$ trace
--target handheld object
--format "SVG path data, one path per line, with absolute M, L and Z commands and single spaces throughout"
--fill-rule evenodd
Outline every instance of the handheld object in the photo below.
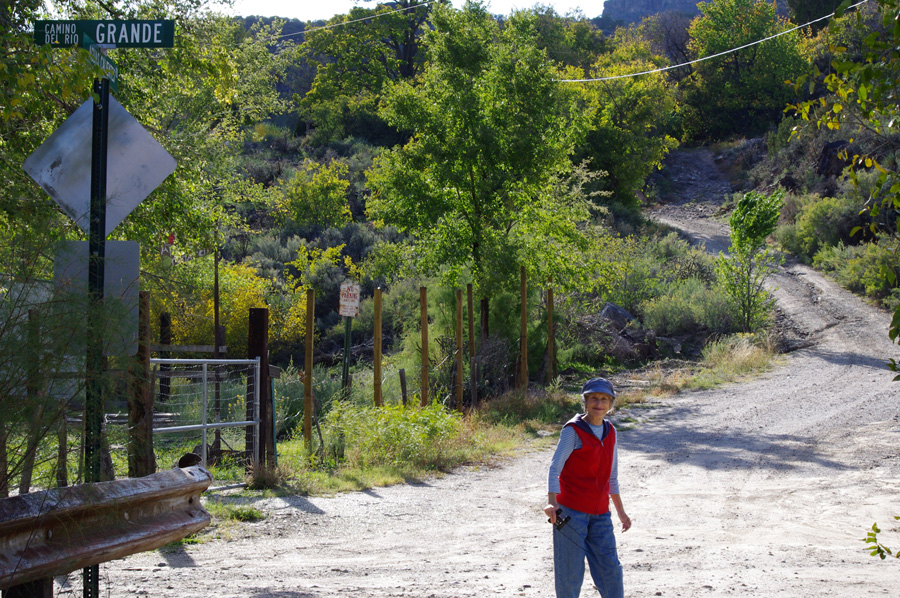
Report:
M 556 522 L 552 524 L 555 526 L 557 530 L 561 531 L 564 526 L 571 520 L 570 516 L 562 517 L 562 509 L 557 509 L 556 513 L 557 517 Z M 548 518 L 548 523 L 553 521 L 549 518 Z

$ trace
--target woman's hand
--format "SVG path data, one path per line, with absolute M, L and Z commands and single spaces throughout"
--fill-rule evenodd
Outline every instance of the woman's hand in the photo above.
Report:
M 559 508 L 556 498 L 557 495 L 554 493 L 548 493 L 548 504 L 544 507 L 543 511 L 549 518 L 551 523 L 556 523 L 557 517 L 556 513 Z

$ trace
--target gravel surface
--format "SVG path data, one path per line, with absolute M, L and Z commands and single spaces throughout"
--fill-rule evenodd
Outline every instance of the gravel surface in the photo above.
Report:
M 900 562 L 869 557 L 862 541 L 873 522 L 880 522 L 887 545 L 900 549 L 900 534 L 892 515 L 900 514 L 897 491 L 900 478 L 900 387 L 883 363 L 898 351 L 887 339 L 888 315 L 860 301 L 810 269 L 792 263 L 772 280 L 791 350 L 770 373 L 751 381 L 702 392 L 690 392 L 618 413 L 622 497 L 635 527 L 618 537 L 628 596 L 745 596 L 806 598 L 900 596 Z M 550 528 L 543 513 L 550 450 L 526 452 L 495 467 L 467 467 L 441 478 L 327 498 L 274 498 L 247 500 L 270 515 L 265 521 L 241 526 L 230 540 L 214 540 L 180 549 L 140 554 L 101 566 L 103 596 L 316 598 L 330 596 L 382 597 L 553 596 Z M 728 246 L 727 228 L 710 217 L 729 187 L 704 149 L 677 153 L 668 164 L 683 200 L 655 210 L 655 215 L 719 252 Z M 586 578 L 583 595 L 595 594 Z

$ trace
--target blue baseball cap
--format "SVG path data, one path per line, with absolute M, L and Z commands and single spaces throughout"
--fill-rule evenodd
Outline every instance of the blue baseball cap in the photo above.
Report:
M 589 393 L 606 393 L 615 399 L 616 395 L 612 383 L 606 379 L 601 377 L 594 378 L 586 382 L 583 386 L 581 392 L 582 396 Z

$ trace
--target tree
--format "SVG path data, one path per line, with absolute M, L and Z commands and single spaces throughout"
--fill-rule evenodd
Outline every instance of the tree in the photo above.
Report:
M 785 82 L 805 72 L 807 65 L 800 51 L 800 37 L 795 31 L 725 55 L 695 64 L 693 74 L 678 85 L 681 96 L 684 138 L 698 140 L 717 140 L 733 134 L 746 135 L 757 134 L 778 120 L 787 102 L 793 99 L 793 89 Z M 689 46 L 693 58 L 707 57 L 766 38 L 789 29 L 791 24 L 776 16 L 774 5 L 762 0 L 716 0 L 698 4 L 702 15 L 693 21 L 689 30 L 691 38 Z
M 312 223 L 327 227 L 337 227 L 351 220 L 351 215 L 346 195 L 350 185 L 347 179 L 349 169 L 344 162 L 334 161 L 327 166 L 308 161 L 283 187 L 285 197 L 282 208 L 296 223 Z
M 799 24 L 803 24 L 833 13 L 837 7 L 841 4 L 842 0 L 787 0 L 793 22 Z M 814 33 L 827 25 L 827 21 L 820 21 L 811 25 L 811 29 Z
M 737 320 L 745 332 L 751 332 L 764 325 L 769 316 L 773 300 L 763 284 L 774 271 L 777 261 L 774 255 L 765 245 L 766 239 L 775 229 L 783 201 L 783 192 L 779 191 L 768 196 L 750 192 L 741 197 L 729 220 L 731 228 L 731 239 L 730 256 L 720 256 L 717 262 L 717 274 L 733 304 Z
M 586 240 L 575 224 L 588 216 L 587 203 L 568 194 L 553 193 L 555 185 L 571 168 L 569 155 L 584 126 L 581 114 L 571 113 L 572 102 L 558 82 L 550 61 L 535 45 L 535 16 L 523 13 L 515 14 L 502 30 L 481 4 L 469 3 L 460 11 L 438 6 L 433 15 L 433 30 L 427 34 L 428 60 L 419 86 L 404 81 L 392 84 L 386 93 L 381 114 L 396 127 L 414 132 L 411 141 L 379 156 L 367 176 L 374 193 L 368 204 L 370 216 L 409 233 L 416 241 L 417 262 L 422 272 L 441 274 L 450 285 L 472 279 L 484 298 L 516 285 L 520 265 L 527 265 L 533 274 L 543 279 L 553 270 L 563 271 L 575 261 L 570 254 Z
M 607 50 L 606 41 L 601 31 L 579 11 L 570 13 L 563 17 L 557 14 L 552 6 L 535 5 L 531 10 L 537 18 L 538 47 L 547 51 L 549 58 L 561 64 L 587 69 L 599 55 Z
M 690 40 L 689 29 L 692 19 L 691 15 L 674 11 L 666 11 L 648 17 L 640 23 L 639 30 L 650 45 L 651 51 L 655 54 L 665 56 L 671 64 L 683 64 L 690 61 L 690 52 L 688 46 Z M 677 82 L 689 75 L 693 70 L 688 66 L 668 71 L 667 75 L 669 79 Z
M 585 110 L 591 120 L 585 140 L 576 148 L 575 161 L 590 160 L 591 166 L 609 174 L 589 189 L 611 191 L 611 198 L 603 201 L 618 211 L 634 214 L 641 209 L 636 194 L 652 171 L 660 167 L 664 157 L 678 142 L 669 134 L 672 129 L 671 116 L 675 110 L 675 97 L 661 74 L 651 74 L 638 77 L 627 77 L 574 84 L 586 105 Z M 612 51 L 599 56 L 589 72 L 590 77 L 604 78 L 656 69 L 667 64 L 664 58 L 651 52 L 647 44 L 634 29 L 623 29 L 616 30 L 610 44 Z
M 852 183 L 858 184 L 857 171 L 874 169 L 878 174 L 875 184 L 871 185 L 866 209 L 872 218 L 871 231 L 878 230 L 878 220 L 896 223 L 900 205 L 900 170 L 897 166 L 897 156 L 900 151 L 900 101 L 896 92 L 896 82 L 900 76 L 900 58 L 895 50 L 900 42 L 900 28 L 897 18 L 900 13 L 900 0 L 878 0 L 877 6 L 881 17 L 881 27 L 871 29 L 863 11 L 858 11 L 849 16 L 850 24 L 865 38 L 863 55 L 857 58 L 849 54 L 846 47 L 837 47 L 832 66 L 833 70 L 821 80 L 830 95 L 817 100 L 799 103 L 791 107 L 796 114 L 820 127 L 845 131 L 851 136 L 862 135 L 873 139 L 871 152 L 852 156 L 844 155 L 853 162 L 849 174 Z M 900 342 L 900 305 L 895 309 L 888 333 L 892 341 Z M 900 262 L 893 268 L 886 268 L 883 275 L 892 287 L 896 287 L 900 281 Z M 814 86 L 821 73 L 816 71 L 797 78 L 797 87 Z M 847 0 L 836 11 L 838 27 L 846 26 L 845 10 L 849 4 Z M 900 250 L 896 225 L 888 229 L 895 247 Z M 891 357 L 888 366 L 894 371 L 900 372 L 900 363 Z
M 422 57 L 420 39 L 432 5 L 418 0 L 401 0 L 393 3 L 372 8 L 354 7 L 348 14 L 335 16 L 328 23 L 331 27 L 309 31 L 300 50 L 303 57 L 318 69 L 311 89 L 303 98 L 296 98 L 302 116 L 315 126 L 318 138 L 324 141 L 349 135 L 365 137 L 392 137 L 377 116 L 377 103 L 384 85 L 390 81 L 414 79 L 421 67 Z

